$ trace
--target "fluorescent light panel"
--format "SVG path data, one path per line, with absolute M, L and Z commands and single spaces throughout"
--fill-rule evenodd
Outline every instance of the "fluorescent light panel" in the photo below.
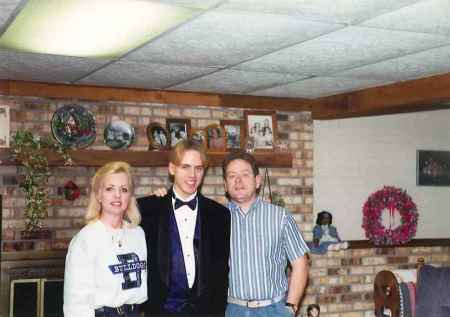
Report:
M 0 48 L 29 52 L 82 57 L 91 57 L 112 58 L 120 56 L 134 48 L 139 46 L 170 28 L 181 23 L 195 14 L 195 10 L 139 0 L 29 0 L 25 6 L 0 38 Z

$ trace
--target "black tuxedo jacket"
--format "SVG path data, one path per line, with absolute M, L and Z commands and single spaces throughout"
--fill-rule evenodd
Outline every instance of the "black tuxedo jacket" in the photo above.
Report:
M 196 267 L 196 277 L 197 283 L 196 292 L 192 302 L 193 316 L 223 316 L 226 307 L 228 287 L 230 236 L 230 217 L 229 210 L 222 205 L 198 193 L 198 215 L 200 222 L 200 239 Z M 162 305 L 167 297 L 170 271 L 169 224 L 169 214 L 173 210 L 171 192 L 163 197 L 150 196 L 137 199 L 142 218 L 141 225 L 145 232 L 148 251 L 148 295 L 149 299 L 143 308 L 147 315 L 152 315 L 164 316 Z

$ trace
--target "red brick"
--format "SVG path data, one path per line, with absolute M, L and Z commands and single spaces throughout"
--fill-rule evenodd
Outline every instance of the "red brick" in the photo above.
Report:
M 335 296 L 318 296 L 318 300 L 317 301 L 318 303 L 323 305 L 328 304 L 336 303 L 337 301 L 337 297 Z
M 408 263 L 408 257 L 388 257 L 387 259 L 387 263 L 390 264 L 401 264 Z
M 343 258 L 341 261 L 342 265 L 361 265 L 362 263 L 362 259 L 360 258 Z
M 341 269 L 337 268 L 328 268 L 327 273 L 327 275 L 339 275 L 339 270 Z
M 26 251 L 35 249 L 34 248 L 34 242 L 32 241 L 9 241 L 3 243 L 3 252 Z
M 362 297 L 362 294 L 345 294 L 341 295 L 341 302 L 344 303 L 350 303 L 360 301 Z
M 376 248 L 375 250 L 375 254 L 378 255 L 395 255 L 396 253 L 396 248 Z
M 327 293 L 330 294 L 336 294 L 347 293 L 351 291 L 351 287 L 348 285 L 344 286 L 332 286 L 327 288 Z

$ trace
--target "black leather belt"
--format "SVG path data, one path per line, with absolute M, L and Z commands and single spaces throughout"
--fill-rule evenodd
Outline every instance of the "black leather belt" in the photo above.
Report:
M 101 317 L 106 315 L 104 314 L 115 314 L 119 316 L 125 315 L 126 313 L 130 313 L 134 311 L 138 308 L 136 304 L 124 304 L 124 305 L 117 307 L 112 307 L 104 306 L 95 310 L 95 317 Z

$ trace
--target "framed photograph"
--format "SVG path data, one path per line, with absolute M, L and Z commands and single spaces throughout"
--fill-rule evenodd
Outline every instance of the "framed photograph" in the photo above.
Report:
M 226 134 L 224 128 L 218 124 L 213 124 L 206 127 L 207 141 L 207 145 L 208 149 L 215 151 L 225 151 L 226 147 Z
M 246 140 L 251 140 L 253 144 L 253 149 L 256 151 L 272 151 L 275 149 L 275 145 L 277 141 L 277 132 L 276 111 L 244 111 L 245 120 L 246 128 Z
M 9 148 L 10 144 L 9 140 L 10 136 L 10 111 L 9 106 L 4 106 L 0 105 L 0 148 Z
M 417 185 L 426 186 L 450 186 L 450 151 L 441 151 L 421 150 L 417 150 Z
M 192 128 L 191 131 L 191 139 L 203 144 L 204 147 L 207 148 L 207 133 L 205 129 L 201 128 Z
M 245 141 L 245 126 L 244 121 L 240 120 L 221 120 L 221 126 L 224 128 L 226 136 L 226 149 L 244 149 Z
M 168 146 L 169 141 L 169 137 L 167 132 L 159 123 L 153 122 L 154 123 L 150 123 L 147 127 L 147 135 L 149 142 L 149 149 L 153 150 L 157 150 L 166 149 Z
M 191 124 L 189 119 L 167 119 L 166 122 L 166 128 L 168 132 L 169 137 L 169 141 L 170 147 L 174 146 L 180 141 L 188 138 L 190 134 Z

